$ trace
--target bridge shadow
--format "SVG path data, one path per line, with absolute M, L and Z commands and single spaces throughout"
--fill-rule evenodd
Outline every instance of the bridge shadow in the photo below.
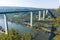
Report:
M 53 40 L 53 38 L 54 38 L 56 34 L 54 33 L 56 30 L 56 29 L 52 24 L 51 30 L 50 37 L 49 35 L 49 40 Z

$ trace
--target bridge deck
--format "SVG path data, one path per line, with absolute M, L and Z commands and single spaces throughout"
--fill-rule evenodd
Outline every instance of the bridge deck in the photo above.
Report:
M 48 10 L 50 9 L 46 9 L 34 8 L 27 8 L 15 7 L 0 7 L 0 14 L 8 14 L 15 13 L 26 12 L 34 12 L 39 11 Z

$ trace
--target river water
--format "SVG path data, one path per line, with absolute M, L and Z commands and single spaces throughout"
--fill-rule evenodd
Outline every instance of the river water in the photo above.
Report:
M 50 35 L 42 32 L 39 32 L 34 29 L 32 29 L 28 27 L 26 27 L 22 25 L 14 23 L 8 21 L 8 26 L 9 30 L 12 28 L 14 28 L 18 30 L 22 33 L 25 33 L 30 32 L 38 35 L 36 36 L 35 40 L 48 40 L 49 36 Z M 4 19 L 0 18 L 0 27 L 1 25 L 4 30 Z

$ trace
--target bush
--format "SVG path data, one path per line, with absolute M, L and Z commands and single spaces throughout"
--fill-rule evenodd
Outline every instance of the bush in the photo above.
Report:
M 4 33 L 0 35 L 0 40 L 33 40 L 31 39 L 35 36 L 34 35 L 30 33 L 26 33 L 24 36 L 24 34 L 20 34 L 19 31 L 16 30 L 16 29 L 12 29 L 7 33 L 9 34 L 4 34 Z
M 20 40 L 21 36 L 18 32 L 19 31 L 14 30 L 16 29 L 11 29 L 7 35 L 5 34 L 1 34 L 0 39 L 1 40 Z
M 56 35 L 54 38 L 54 40 L 60 40 L 60 35 Z
M 31 40 L 35 37 L 34 34 L 28 33 L 25 35 L 25 40 Z

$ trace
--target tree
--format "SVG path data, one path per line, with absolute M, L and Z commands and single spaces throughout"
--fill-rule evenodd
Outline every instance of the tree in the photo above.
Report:
M 60 16 L 55 19 L 54 20 L 54 25 L 58 27 L 60 27 Z
M 57 32 L 56 37 L 55 35 L 54 40 L 60 40 L 60 35 L 58 35 L 57 34 L 59 34 L 60 32 L 60 16 L 58 17 L 54 20 L 54 24 L 57 30 L 56 29 L 56 34 Z
M 31 33 L 27 33 L 25 36 L 25 40 L 32 40 L 35 36 Z
M 58 17 L 54 20 L 54 24 L 57 30 L 55 31 L 58 33 L 60 33 L 60 16 Z
M 20 32 L 15 29 L 11 29 L 9 32 L 9 36 L 8 34 L 9 38 L 9 39 L 16 40 L 20 40 L 21 36 L 19 33 Z
M 60 14 L 60 7 L 59 5 L 58 11 Z
M 60 40 L 60 35 L 56 35 L 54 38 L 54 40 Z
M 3 33 L 3 34 L 0 35 L 0 40 L 20 40 L 21 36 L 17 30 L 13 29 L 12 28 L 9 32 L 9 34 L 7 34 L 7 35 Z

